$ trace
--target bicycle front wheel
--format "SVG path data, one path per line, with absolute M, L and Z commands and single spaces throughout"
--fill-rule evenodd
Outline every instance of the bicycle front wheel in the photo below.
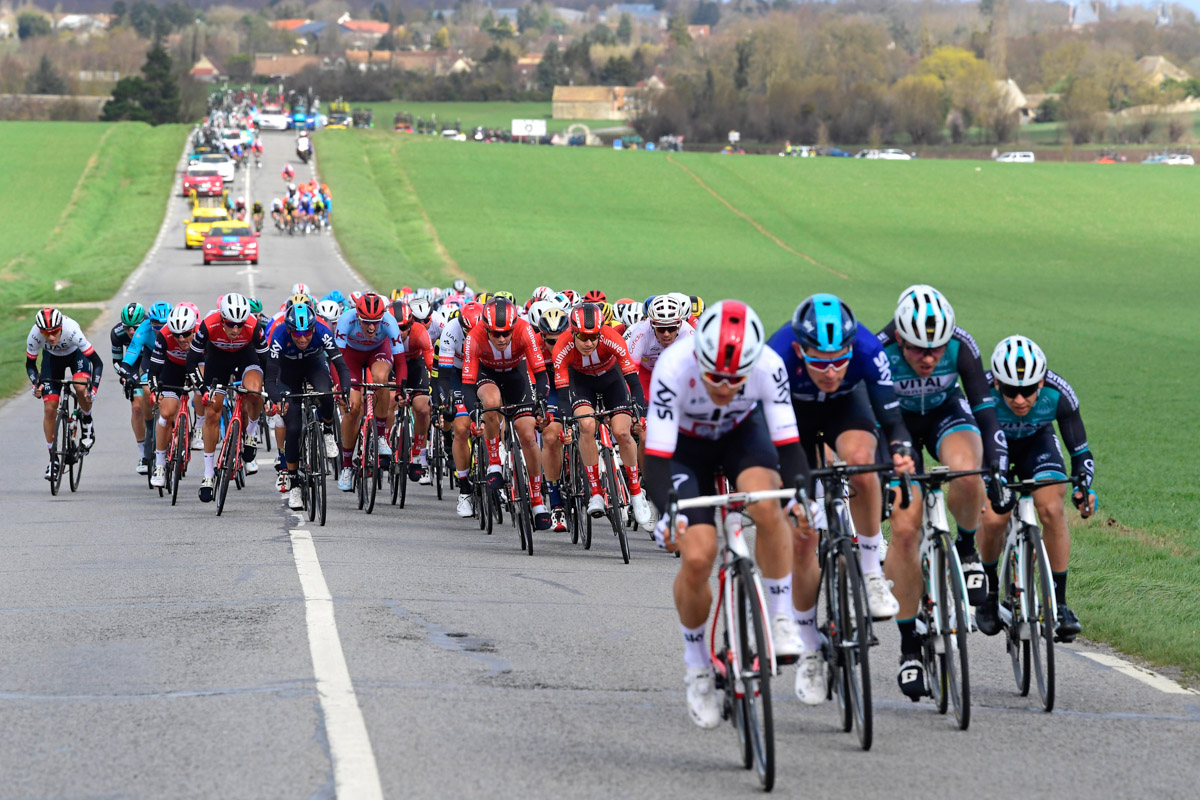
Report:
M 1024 547 L 1020 546 L 1005 551 L 1006 563 L 1006 581 L 1007 585 L 1003 587 L 1005 606 L 1012 612 L 1006 632 L 1007 639 L 1006 643 L 1019 696 L 1028 696 L 1031 684 L 1030 643 L 1030 627 L 1026 611 L 1029 595 L 1024 589 L 1024 582 L 1026 578 L 1023 559 Z
M 865 590 L 865 585 L 857 552 L 847 540 L 842 549 L 837 577 L 838 608 L 842 650 L 838 658 L 842 675 L 840 682 L 844 694 L 840 699 L 844 706 L 844 729 L 849 730 L 845 723 L 849 722 L 856 731 L 858 740 L 863 750 L 870 750 L 873 738 L 873 720 L 869 660 L 871 629 Z
M 628 540 L 624 524 L 624 509 L 620 483 L 622 479 L 618 474 L 611 448 L 604 448 L 602 452 L 605 466 L 605 487 L 608 494 L 608 516 L 612 525 L 614 533 L 618 539 L 620 550 L 624 563 L 628 564 L 630 559 Z
M 83 462 L 85 453 L 82 447 L 80 447 L 76 438 L 72 438 L 68 441 L 67 446 L 72 455 L 68 460 L 68 474 L 70 491 L 74 493 L 78 488 L 81 479 Z
M 373 512 L 375 505 L 377 492 L 381 478 L 379 470 L 378 441 L 378 434 L 374 424 L 369 424 L 367 428 L 367 434 L 363 450 L 362 475 L 365 497 L 364 510 L 368 515 Z
M 61 484 L 63 471 L 67 468 L 67 461 L 66 454 L 70 446 L 70 422 L 68 416 L 62 412 L 61 406 L 53 444 L 50 455 L 52 467 L 50 486 L 52 496 L 57 496 Z M 67 402 L 60 398 L 60 403 Z
M 217 471 L 217 490 L 216 495 L 217 515 L 221 517 L 227 495 L 230 479 L 236 467 L 236 448 L 241 447 L 241 439 L 240 420 L 232 419 L 227 426 L 219 457 L 219 465 Z
M 314 422 L 313 427 L 314 434 L 310 458 L 312 462 L 310 470 L 309 479 L 313 488 L 312 499 L 317 511 L 317 516 L 320 527 L 325 525 L 327 516 L 327 480 L 328 472 L 326 468 L 327 455 L 325 449 L 325 440 L 319 423 Z
M 770 683 L 769 643 L 765 611 L 755 584 L 753 568 L 748 560 L 736 563 L 734 599 L 736 603 L 738 671 L 742 689 L 740 698 L 741 734 L 748 740 L 753 758 L 752 762 L 764 790 L 771 791 L 775 777 L 775 750 Z
M 172 438 L 170 461 L 168 467 L 172 506 L 177 504 L 179 487 L 183 473 L 184 464 L 188 454 L 188 428 L 186 422 L 181 424 L 177 418 L 174 434 Z
M 528 478 L 526 472 L 523 452 L 518 442 L 514 442 L 515 447 L 511 452 L 514 502 L 511 511 L 515 524 L 518 529 L 521 547 L 531 556 L 534 548 L 533 537 L 533 528 L 530 510 L 529 489 Z
M 1051 612 L 1053 589 L 1049 562 L 1037 527 L 1029 526 L 1026 530 L 1026 586 L 1032 590 L 1029 596 L 1029 640 L 1030 668 L 1036 679 L 1039 697 L 1046 712 L 1052 711 L 1055 699 L 1054 631 L 1056 620 Z
M 965 601 L 961 568 L 957 554 L 947 537 L 943 537 L 943 548 L 939 549 L 938 558 L 940 568 L 938 574 L 942 587 L 939 610 L 944 649 L 942 654 L 943 666 L 943 677 L 959 728 L 966 731 L 970 721 L 970 693 L 967 648 L 967 635 L 969 631 L 969 617 Z

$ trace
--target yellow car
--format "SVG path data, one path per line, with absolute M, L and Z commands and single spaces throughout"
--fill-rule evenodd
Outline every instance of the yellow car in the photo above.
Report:
M 184 220 L 185 230 L 185 248 L 190 249 L 201 247 L 213 223 L 229 219 L 229 215 L 223 207 L 194 207 L 192 216 Z

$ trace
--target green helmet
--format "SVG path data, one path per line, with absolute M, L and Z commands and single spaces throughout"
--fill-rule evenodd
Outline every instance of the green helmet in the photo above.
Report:
M 127 305 L 121 312 L 121 321 L 125 326 L 133 328 L 141 324 L 146 318 L 146 311 L 142 304 L 135 302 Z
M 249 297 L 248 302 L 251 313 L 256 316 L 262 313 L 263 309 L 262 302 L 256 297 Z
M 514 295 L 510 292 L 506 291 L 497 291 L 492 296 L 493 298 L 498 297 L 502 297 L 512 303 L 515 303 L 515 299 Z

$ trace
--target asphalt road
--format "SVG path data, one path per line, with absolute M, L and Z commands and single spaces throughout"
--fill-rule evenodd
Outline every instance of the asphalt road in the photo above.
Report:
M 174 509 L 138 476 L 127 408 L 115 380 L 107 379 L 98 402 L 96 447 L 87 459 L 80 492 L 51 497 L 44 479 L 39 404 L 24 394 L 0 407 L 0 437 L 7 445 L 0 539 L 0 797 L 559 797 L 654 797 L 745 796 L 756 792 L 753 776 L 739 768 L 732 728 L 703 732 L 687 721 L 680 636 L 669 588 L 677 565 L 641 534 L 632 535 L 633 563 L 622 565 L 614 538 L 600 535 L 589 553 L 557 534 L 539 533 L 534 557 L 522 554 L 511 526 L 487 537 L 426 488 L 413 486 L 403 511 L 383 502 L 370 517 L 335 490 L 326 528 L 301 526 L 275 493 L 269 465 L 230 498 L 223 518 L 195 498 L 202 462 L 197 458 Z M 1196 797 L 1195 745 L 1200 739 L 1200 695 L 1168 692 L 1172 682 L 1132 676 L 1081 654 L 1102 649 L 1086 643 L 1059 647 L 1059 707 L 1048 716 L 1015 694 L 1003 641 L 974 634 L 970 641 L 974 718 L 969 731 L 959 732 L 928 703 L 911 704 L 894 685 L 898 638 L 889 623 L 873 652 L 876 746 L 867 754 L 837 728 L 836 707 L 802 708 L 791 694 L 791 668 L 777 683 L 778 792 L 790 796 L 922 796 Z M 319 292 L 360 288 L 327 235 L 291 238 L 264 231 L 260 266 L 201 265 L 199 253 L 181 247 L 185 200 L 170 198 L 164 240 L 116 299 L 194 301 L 204 310 L 225 290 L 253 291 L 272 308 L 301 280 Z M 247 196 L 269 202 L 291 141 L 287 134 L 268 134 L 266 163 Z

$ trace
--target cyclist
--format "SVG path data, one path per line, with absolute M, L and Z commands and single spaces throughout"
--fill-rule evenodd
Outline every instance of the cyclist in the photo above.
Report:
M 685 323 L 690 305 L 685 295 L 674 293 L 654 297 L 649 304 L 650 308 L 644 320 L 626 330 L 624 337 L 628 343 L 630 356 L 638 367 L 638 377 L 645 397 L 649 397 L 652 370 L 663 351 L 679 339 L 693 336 L 696 328 Z M 645 436 L 639 440 L 639 462 L 644 470 L 645 458 Z
M 216 446 L 220 437 L 220 418 L 224 403 L 224 384 L 238 380 L 249 393 L 245 395 L 246 428 L 242 445 L 242 460 L 248 464 L 256 459 L 258 422 L 263 403 L 261 395 L 263 381 L 262 360 L 267 351 L 265 328 L 252 313 L 247 298 L 237 293 L 222 295 L 218 308 L 202 320 L 190 345 L 185 370 L 193 386 L 204 387 L 204 418 L 203 429 L 204 473 L 199 492 L 200 502 L 210 502 L 214 499 Z M 205 365 L 202 373 L 198 368 L 202 361 Z
M 468 300 L 477 298 L 474 290 L 467 285 L 466 281 L 462 278 L 455 278 L 452 283 L 452 290 L 468 299 Z
M 563 460 L 563 427 L 560 416 L 557 386 L 550 386 L 546 402 L 547 412 L 545 425 L 542 429 L 542 456 L 551 508 L 551 528 L 558 533 L 567 531 L 566 519 L 560 484 Z M 567 315 L 556 306 L 548 306 L 538 317 L 536 338 L 546 363 L 553 363 L 553 351 L 561 337 L 567 332 L 570 325 Z
M 996 417 L 996 404 L 992 397 L 974 338 L 956 324 L 952 306 L 934 287 L 917 284 L 902 292 L 892 321 L 877 336 L 889 360 L 893 383 L 904 421 L 913 438 L 917 471 L 923 471 L 922 447 L 952 471 L 977 470 L 985 462 L 1004 475 L 1007 471 L 1007 447 Z M 946 502 L 957 524 L 957 545 L 971 606 L 982 605 L 987 589 L 974 538 L 985 499 L 985 484 L 980 476 L 967 476 L 949 483 Z M 902 571 L 914 576 L 919 569 L 919 541 L 900 541 L 894 536 L 891 543 L 894 556 L 912 562 Z
M 448 401 L 443 404 L 443 430 L 449 425 L 452 436 L 452 450 L 460 493 L 455 512 L 462 518 L 471 517 L 474 513 L 472 488 L 469 470 L 471 458 L 470 449 L 471 422 L 462 397 L 461 373 L 463 364 L 463 347 L 466 337 L 478 322 L 483 313 L 483 306 L 475 301 L 467 304 L 444 324 L 438 342 L 438 382 L 440 395 Z
M 780 357 L 765 346 L 764 326 L 751 308 L 737 300 L 724 300 L 711 306 L 701 318 L 696 336 L 666 350 L 658 360 L 652 378 L 647 434 L 646 483 L 656 507 L 666 509 L 672 484 L 682 499 L 716 494 L 715 475 L 719 469 L 738 492 L 794 487 L 796 478 L 808 481 L 808 464 L 800 445 L 795 414 L 788 397 L 786 376 Z M 716 728 L 722 717 L 708 649 L 705 645 L 705 628 L 712 600 L 710 576 L 718 552 L 714 508 L 703 508 L 679 514 L 677 531 L 667 532 L 668 518 L 665 514 L 654 530 L 658 545 L 683 555 L 673 587 L 683 636 L 688 708 L 693 722 L 704 728 Z M 794 544 L 815 567 L 815 537 L 808 534 L 807 524 L 789 525 L 781 504 L 767 501 L 748 506 L 747 512 L 757 525 L 756 560 L 762 572 L 775 653 L 781 660 L 798 656 L 805 648 L 790 606 Z M 810 633 L 819 648 L 819 638 L 814 626 Z
M 769 346 L 784 359 L 805 453 L 817 462 L 821 433 L 842 461 L 854 466 L 876 463 L 878 428 L 882 427 L 895 469 L 902 472 L 914 471 L 911 438 L 900 414 L 885 353 L 874 335 L 858 322 L 849 307 L 835 295 L 817 294 L 805 299 L 795 310 L 790 324 L 785 324 L 771 338 Z M 879 557 L 883 500 L 880 479 L 874 474 L 852 476 L 851 514 L 857 533 L 869 609 L 873 617 L 882 621 L 900 615 L 901 665 L 898 676 L 910 678 L 900 686 L 906 693 L 925 690 L 915 618 L 920 592 L 919 573 L 915 585 L 901 568 L 908 565 L 902 558 L 887 559 L 889 573 L 896 568 L 900 574 L 892 577 L 903 592 L 897 601 L 884 577 Z M 793 598 L 803 633 L 815 635 L 816 602 L 819 578 L 815 563 L 811 571 L 802 572 Z M 921 503 L 915 499 L 906 510 L 894 505 L 890 519 L 894 540 L 914 541 L 919 534 Z M 817 704 L 823 696 L 824 673 L 817 674 L 819 663 L 808 659 L 803 668 L 808 686 L 818 690 L 801 695 L 803 702 Z
M 34 396 L 44 401 L 43 427 L 48 451 L 52 453 L 61 387 L 53 385 L 51 381 L 62 379 L 63 372 L 70 372 L 74 381 L 87 381 L 87 386 L 73 385 L 80 411 L 81 433 L 81 446 L 86 450 L 94 446 L 95 434 L 91 411 L 94 398 L 97 394 L 103 369 L 103 362 L 76 322 L 55 308 L 47 307 L 38 311 L 27 339 L 26 371 L 33 388 Z M 54 480 L 58 462 L 52 458 L 45 472 L 46 480 Z M 42 357 L 40 371 L 37 360 L 40 353 Z
M 240 221 L 245 221 L 245 218 L 247 210 L 246 201 L 244 197 L 239 196 L 236 199 L 234 206 L 234 217 Z
M 155 430 L 155 467 L 150 482 L 153 487 L 164 487 L 166 483 L 166 456 L 173 423 L 179 410 L 178 404 L 186 399 L 176 387 L 183 387 L 187 380 L 186 366 L 190 347 L 199 323 L 199 315 L 187 305 L 181 304 L 172 309 L 163 328 L 156 332 L 154 347 L 150 356 L 149 381 L 151 391 L 159 395 L 159 416 Z
M 126 382 L 120 366 L 127 347 L 131 345 L 134 333 L 146 318 L 146 311 L 140 302 L 129 303 L 122 311 L 119 322 L 110 330 L 110 340 L 113 365 L 119 376 L 123 387 Z M 142 392 L 140 386 L 131 386 L 125 391 L 131 402 L 131 421 L 137 448 L 137 474 L 144 475 L 149 471 L 149 464 L 145 454 L 146 440 L 151 425 L 148 395 Z
M 605 409 L 611 413 L 610 426 L 617 443 L 628 481 L 635 518 L 639 525 L 649 529 L 652 513 L 642 488 L 636 448 L 631 430 L 636 420 L 644 418 L 645 396 L 637 376 L 637 366 L 630 357 L 623 339 L 604 322 L 600 306 L 586 301 L 572 312 L 570 318 L 570 335 L 559 338 L 552 354 L 556 389 L 566 389 L 573 414 L 585 415 L 594 413 L 597 398 L 602 398 Z M 599 455 L 596 442 L 597 421 L 593 418 L 579 420 L 580 439 L 577 443 L 587 476 L 591 494 L 586 511 L 594 518 L 605 516 L 606 504 L 600 480 Z
M 271 214 L 277 229 L 282 229 L 285 223 L 284 216 L 284 202 L 280 197 L 272 198 L 271 205 Z
M 313 392 L 329 392 L 331 388 L 331 368 L 337 371 L 343 395 L 348 391 L 350 378 L 348 369 L 335 341 L 333 330 L 318 318 L 316 311 L 308 304 L 301 303 L 290 306 L 281 325 L 275 325 L 270 334 L 265 371 L 265 387 L 270 403 L 269 416 L 283 415 L 286 429 L 284 449 L 289 509 L 296 510 L 303 508 L 303 490 L 297 481 L 300 443 L 304 423 L 299 402 L 288 402 L 283 393 L 289 391 L 303 392 L 306 381 Z M 337 418 L 333 397 L 327 396 L 318 399 L 326 453 L 332 456 L 337 447 L 332 427 Z
M 478 399 L 484 408 L 516 406 L 514 425 L 528 468 L 530 497 L 536 529 L 545 530 L 550 527 L 550 514 L 543 502 L 541 457 L 536 438 L 536 425 L 542 423 L 541 419 L 534 420 L 534 400 L 544 401 L 548 391 L 548 380 L 541 351 L 534 339 L 531 325 L 518 317 L 517 306 L 506 298 L 496 297 L 485 306 L 481 324 L 474 326 L 463 342 L 462 382 L 466 408 L 474 408 Z M 499 453 L 501 420 L 498 410 L 484 413 L 484 432 L 488 456 L 488 487 L 498 491 L 505 486 Z M 536 382 L 536 398 L 531 395 L 530 372 Z
M 585 293 L 583 297 L 583 303 L 592 303 L 598 305 L 602 304 L 606 302 L 606 295 L 602 290 L 594 289 Z
M 1073 488 L 1072 501 L 1085 519 L 1096 511 L 1097 497 L 1091 487 L 1094 477 L 1094 459 L 1087 440 L 1076 395 L 1066 380 L 1048 368 L 1044 352 L 1031 340 L 1023 336 L 1010 336 L 1000 342 L 992 353 L 990 377 L 1000 425 L 1007 436 L 1012 467 L 1021 479 L 1067 478 L 1066 471 L 1053 426 L 1056 421 L 1070 457 Z M 1079 620 L 1065 602 L 1070 546 L 1069 530 L 1064 515 L 1065 483 L 1040 488 L 1032 492 L 1051 569 L 1057 610 L 1056 639 L 1070 643 L 1082 630 Z M 999 632 L 997 562 L 1002 550 L 1009 513 L 998 514 L 986 507 L 978 544 L 988 582 L 987 600 L 977 610 L 977 625 L 988 636 Z
M 697 324 L 700 315 L 703 313 L 705 306 L 703 299 L 699 296 L 688 296 L 690 307 L 690 314 L 689 321 L 693 326 Z
M 264 210 L 262 202 L 258 200 L 254 200 L 252 207 L 252 217 L 254 225 L 256 231 L 261 231 L 263 226 L 264 216 Z
M 295 185 L 291 184 L 295 177 L 295 171 L 290 163 L 285 163 L 285 164 L 282 170 L 282 178 L 285 183 L 289 184 L 289 190 L 293 190 Z
M 405 390 L 411 391 L 414 422 L 410 458 L 409 479 L 418 481 L 419 485 L 432 485 L 432 479 L 428 472 L 428 458 L 426 450 L 426 441 L 430 425 L 432 410 L 430 392 L 430 373 L 434 366 L 434 350 L 429 334 L 424 325 L 416 321 L 410 306 L 404 301 L 397 301 L 392 304 L 393 314 L 396 318 L 404 346 L 407 365 L 407 375 L 403 382 L 404 390 L 396 392 L 397 405 L 402 407 L 409 402 Z
M 378 294 L 368 293 L 358 297 L 354 307 L 339 318 L 335 339 L 347 364 L 351 380 L 386 384 L 393 371 L 398 384 L 406 378 L 407 370 L 403 344 L 395 317 L 388 311 L 386 300 Z M 349 406 L 342 419 L 342 469 L 337 486 L 343 491 L 352 491 L 354 478 L 351 463 L 359 425 L 364 412 L 363 392 L 351 386 Z M 387 438 L 386 421 L 388 417 L 390 394 L 385 388 L 375 391 L 376 430 L 378 434 L 378 454 L 385 464 L 392 454 Z

